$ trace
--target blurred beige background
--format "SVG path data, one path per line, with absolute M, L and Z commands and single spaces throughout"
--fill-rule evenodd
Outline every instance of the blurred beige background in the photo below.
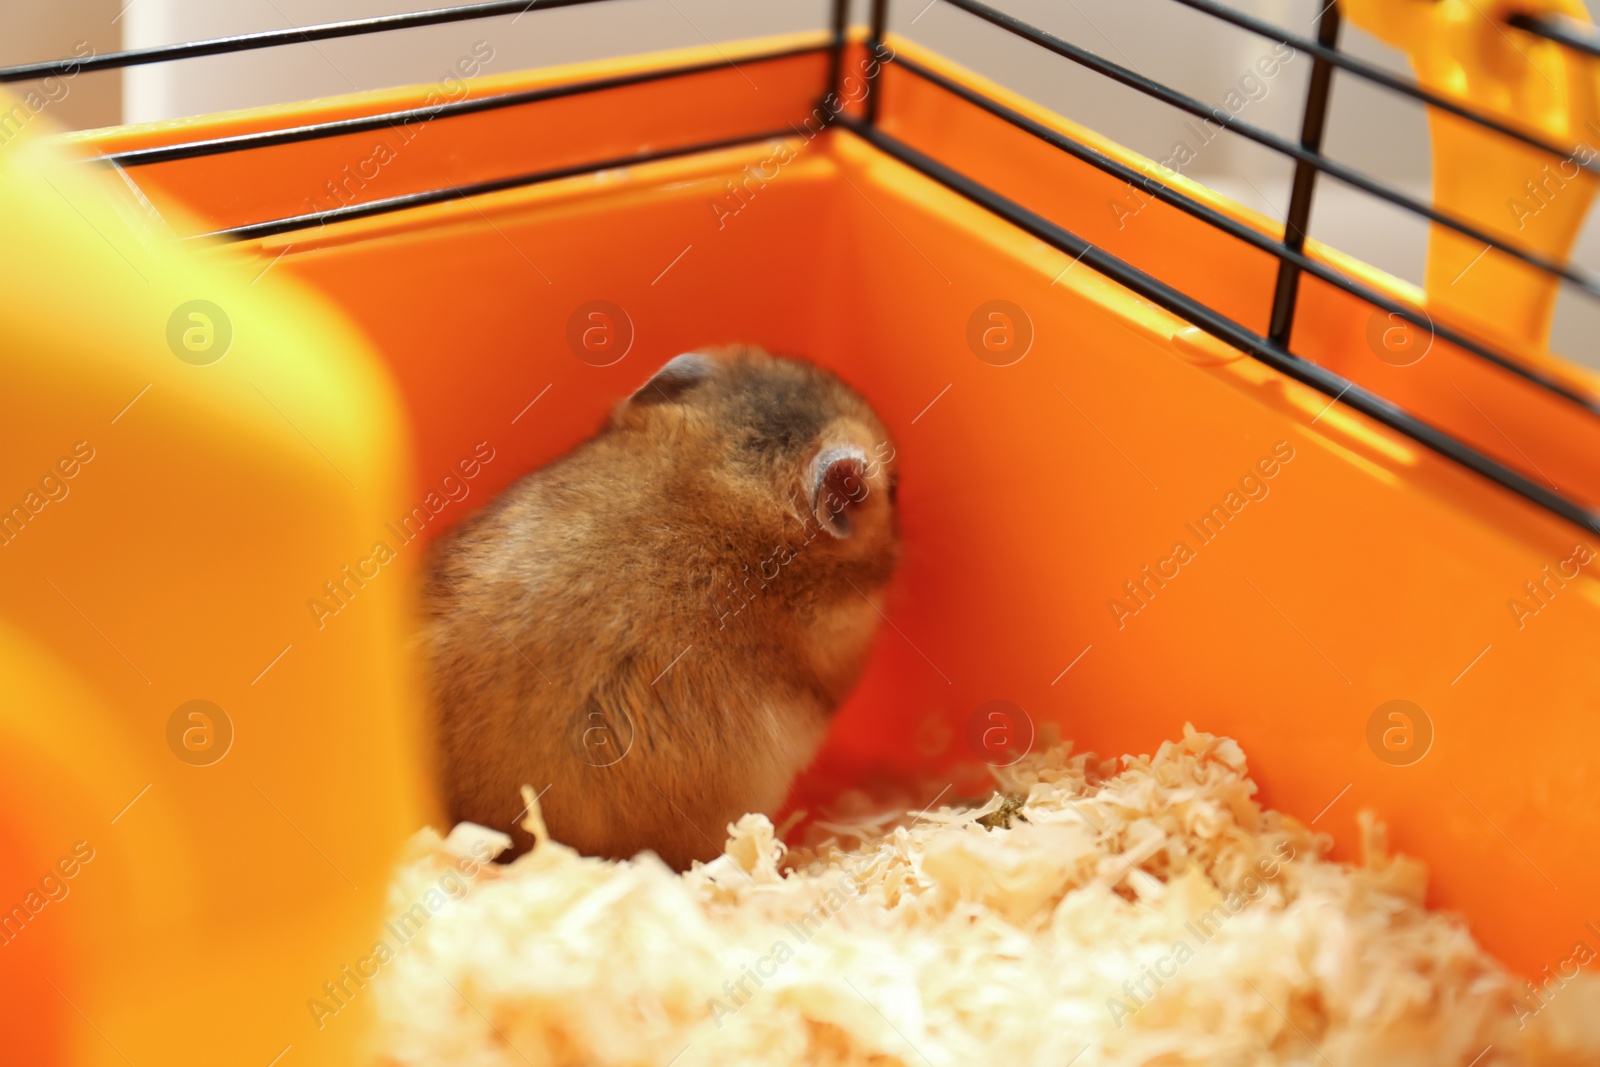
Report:
M 480 39 L 491 42 L 496 52 L 487 72 L 826 26 L 829 4 L 820 0 L 615 0 L 607 3 L 377 35 L 82 75 L 48 111 L 57 122 L 72 127 L 146 121 L 438 79 Z M 69 55 L 83 41 L 98 52 L 443 6 L 452 0 L 0 0 L 0 65 Z M 1153 158 L 1164 159 L 1185 135 L 1183 115 L 934 0 L 891 0 L 891 27 Z M 997 6 L 1097 53 L 1211 103 L 1219 103 L 1271 48 L 1267 42 L 1166 0 L 997 0 Z M 1326 149 L 1332 156 L 1425 199 L 1429 189 L 1428 135 L 1423 108 L 1344 75 L 1337 75 Z M 1323 178 L 1310 229 L 1313 235 L 1412 282 L 1421 282 L 1427 227 L 1403 212 Z M 1183 172 L 1279 219 L 1288 200 L 1289 163 L 1237 137 L 1223 136 L 1203 148 Z M 1252 86 L 1241 118 L 1296 138 L 1310 59 L 1300 55 L 1275 78 Z M 1553 347 L 1580 361 L 1600 368 L 1600 306 L 1568 292 L 1558 307 Z M 1309 37 L 1315 33 L 1316 0 L 1235 0 L 1234 6 Z M 1410 74 L 1399 54 L 1346 25 L 1342 47 L 1399 73 Z M 1590 220 L 1575 256 L 1581 263 L 1600 264 L 1600 227 Z M 857 0 L 856 20 L 866 19 L 866 0 Z

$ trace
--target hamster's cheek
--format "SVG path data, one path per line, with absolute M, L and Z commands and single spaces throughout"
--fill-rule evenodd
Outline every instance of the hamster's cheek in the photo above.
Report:
M 861 674 L 875 632 L 880 620 L 877 610 L 866 598 L 851 591 L 848 596 L 820 612 L 809 628 L 808 637 L 813 668 L 837 701 L 842 701 Z

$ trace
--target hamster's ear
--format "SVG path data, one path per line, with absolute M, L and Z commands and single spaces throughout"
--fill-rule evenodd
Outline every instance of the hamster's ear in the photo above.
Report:
M 851 534 L 853 512 L 867 496 L 867 456 L 858 446 L 846 444 L 822 448 L 813 460 L 810 469 L 811 506 L 814 514 L 821 527 L 837 539 L 844 539 Z
M 678 355 L 665 364 L 630 397 L 630 403 L 639 406 L 678 402 L 683 395 L 711 376 L 715 368 L 715 363 L 710 357 L 700 353 L 691 352 Z

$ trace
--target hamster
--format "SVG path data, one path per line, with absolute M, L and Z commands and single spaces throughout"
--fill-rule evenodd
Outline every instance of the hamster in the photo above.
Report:
M 721 854 L 728 824 L 748 812 L 774 813 L 819 745 L 830 718 L 857 682 L 881 617 L 879 606 L 900 554 L 896 450 L 883 423 L 863 399 L 829 371 L 746 347 L 687 353 L 669 361 L 615 409 L 598 435 L 513 485 L 433 546 L 424 583 L 424 640 L 448 815 L 511 833 L 518 853 L 534 843 L 520 826 L 523 783 L 536 790 L 551 837 L 590 855 L 622 859 L 650 849 L 677 870 Z

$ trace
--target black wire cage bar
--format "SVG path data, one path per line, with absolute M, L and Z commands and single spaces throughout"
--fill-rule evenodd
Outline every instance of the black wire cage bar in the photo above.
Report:
M 1592 297 L 1600 297 L 1600 275 L 1510 243 L 1324 155 L 1320 148 L 1336 69 L 1556 158 L 1572 158 L 1575 151 L 1338 51 L 1340 16 L 1335 2 L 1322 9 L 1314 41 L 1209 0 L 1171 1 L 1253 34 L 1304 52 L 1313 58 L 1298 141 L 1278 136 L 977 0 L 937 0 L 1156 100 L 1213 123 L 1295 162 L 1290 199 L 1281 239 L 1241 223 L 1169 185 L 1157 174 L 1141 172 L 885 47 L 889 0 L 871 0 L 865 47 L 882 62 L 868 79 L 877 82 L 891 65 L 944 90 L 1104 173 L 1132 182 L 1160 201 L 1278 259 L 1269 330 L 1262 335 L 878 128 L 879 91 L 868 91 L 860 116 L 829 108 L 838 127 L 1255 359 L 1377 421 L 1576 525 L 1600 534 L 1600 514 L 1517 471 L 1356 383 L 1289 350 L 1302 273 L 1336 287 L 1594 415 L 1600 415 L 1600 399 L 1345 275 L 1304 252 L 1317 175 L 1322 174 L 1507 255 Z M 1 84 L 487 18 L 512 17 L 603 0 L 503 0 L 0 68 Z M 496 94 L 342 120 L 107 154 L 89 162 L 125 168 L 280 145 L 494 110 L 709 72 L 725 64 L 713 61 L 526 91 Z M 791 136 L 808 115 L 788 127 L 381 199 L 298 216 L 265 220 L 197 236 L 232 239 L 257 238 L 615 168 Z M 832 0 L 828 43 L 741 57 L 749 64 L 826 51 L 827 74 L 820 101 L 837 100 L 851 9 L 850 0 Z M 1566 19 L 1514 14 L 1505 25 L 1592 56 L 1600 56 L 1600 36 Z M 1600 175 L 1600 161 L 1585 160 L 1583 169 Z
M 1600 57 L 1600 35 L 1593 26 L 1584 25 L 1562 16 L 1515 13 L 1508 20 L 1508 25 L 1593 57 Z

